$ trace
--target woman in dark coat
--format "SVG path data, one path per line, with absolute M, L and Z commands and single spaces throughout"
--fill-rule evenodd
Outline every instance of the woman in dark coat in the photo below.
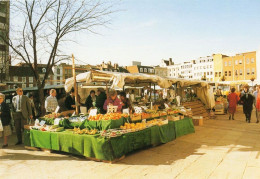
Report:
M 68 111 L 69 110 L 75 110 L 76 107 L 75 102 L 75 96 L 74 89 L 71 89 L 70 94 L 70 95 L 66 97 L 65 101 L 65 105 Z
M 88 111 L 91 107 L 95 106 L 93 104 L 93 102 L 96 102 L 96 98 L 95 91 L 93 90 L 91 90 L 89 95 L 86 100 L 85 105 L 87 108 Z
M 96 108 L 97 108 L 99 113 L 104 114 L 107 112 L 103 109 L 103 106 L 107 98 L 107 96 L 103 88 L 98 88 L 97 91 L 96 104 Z
M 244 88 L 244 93 L 240 100 L 240 101 L 243 106 L 243 111 L 246 117 L 246 122 L 250 123 L 252 110 L 253 110 L 254 96 L 249 93 L 249 87 L 247 84 Z
M 3 128 L 3 131 L 0 131 L 0 137 L 4 136 L 4 142 L 2 148 L 4 148 L 8 147 L 8 135 L 9 137 L 12 133 L 10 125 L 11 120 L 10 109 L 8 105 L 4 102 L 5 96 L 4 94 L 0 93 L 0 116 Z

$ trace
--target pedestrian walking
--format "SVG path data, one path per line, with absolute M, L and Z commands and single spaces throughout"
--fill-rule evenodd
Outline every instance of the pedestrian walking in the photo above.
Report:
M 256 102 L 256 106 L 257 116 L 258 114 L 257 119 L 259 118 L 260 110 L 260 84 L 257 89 L 257 93 Z
M 58 102 L 56 96 L 56 91 L 55 89 L 51 89 L 50 92 L 50 96 L 47 97 L 45 103 L 45 108 L 47 113 L 50 113 L 55 112 L 55 111 L 58 106 Z
M 28 121 L 26 121 L 30 118 L 31 119 L 33 118 L 32 113 L 31 105 L 28 97 L 24 95 L 23 96 L 23 92 L 22 88 L 17 88 L 16 92 L 17 94 L 17 95 L 13 97 L 12 102 L 13 111 L 13 116 L 15 125 L 16 133 L 18 141 L 15 145 L 18 145 L 22 144 L 22 130 L 24 129 L 24 125 L 28 124 Z
M 4 140 L 2 148 L 4 148 L 8 147 L 8 135 L 9 137 L 12 133 L 11 126 L 10 127 L 11 119 L 10 110 L 9 105 L 4 102 L 5 96 L 4 94 L 0 93 L 0 118 L 3 129 L 3 131 L 0 131 L 0 137 L 3 137 L 4 139 Z
M 254 97 L 253 95 L 249 93 L 249 86 L 247 85 L 245 86 L 244 87 L 244 94 L 241 98 L 240 101 L 243 106 L 243 111 L 245 115 L 246 119 L 246 122 L 250 123 L 251 119 L 251 114 L 253 109 Z
M 235 88 L 233 88 L 232 87 L 231 92 L 228 96 L 229 107 L 228 108 L 229 116 L 229 120 L 232 120 L 230 119 L 234 120 L 234 113 L 235 115 L 237 105 L 239 100 L 239 96 L 235 93 Z

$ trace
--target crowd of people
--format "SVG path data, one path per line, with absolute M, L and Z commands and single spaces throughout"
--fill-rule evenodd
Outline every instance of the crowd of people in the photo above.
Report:
M 234 116 L 236 111 L 237 105 L 239 104 L 243 105 L 243 113 L 245 114 L 246 122 L 250 123 L 251 121 L 251 116 L 253 108 L 255 108 L 256 112 L 256 123 L 260 122 L 259 121 L 260 107 L 260 86 L 255 86 L 253 90 L 251 91 L 249 90 L 249 86 L 247 85 L 245 85 L 242 90 L 237 93 L 236 92 L 235 88 L 231 88 L 231 92 L 229 93 L 227 97 L 229 104 L 228 110 L 229 114 L 229 120 L 234 120 Z

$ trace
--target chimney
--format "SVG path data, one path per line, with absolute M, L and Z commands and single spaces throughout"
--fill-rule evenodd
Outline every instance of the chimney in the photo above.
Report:
M 174 65 L 172 61 L 172 58 L 169 58 L 169 66 L 172 65 Z

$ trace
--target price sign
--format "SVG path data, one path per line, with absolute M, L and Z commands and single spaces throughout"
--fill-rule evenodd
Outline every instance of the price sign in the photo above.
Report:
M 56 118 L 54 121 L 54 125 L 59 125 L 59 123 L 61 119 L 62 118 Z
M 40 123 L 41 127 L 42 126 L 47 122 L 42 120 Z
M 142 108 L 140 107 L 134 107 L 135 113 L 142 113 Z
M 125 114 L 129 114 L 129 108 L 125 109 L 123 109 L 123 113 Z
M 60 108 L 58 105 L 55 110 L 55 113 L 59 113 L 58 112 Z
M 97 109 L 91 109 L 90 112 L 89 116 L 96 116 L 97 114 Z
M 170 108 L 168 104 L 164 103 L 166 109 L 169 109 Z

